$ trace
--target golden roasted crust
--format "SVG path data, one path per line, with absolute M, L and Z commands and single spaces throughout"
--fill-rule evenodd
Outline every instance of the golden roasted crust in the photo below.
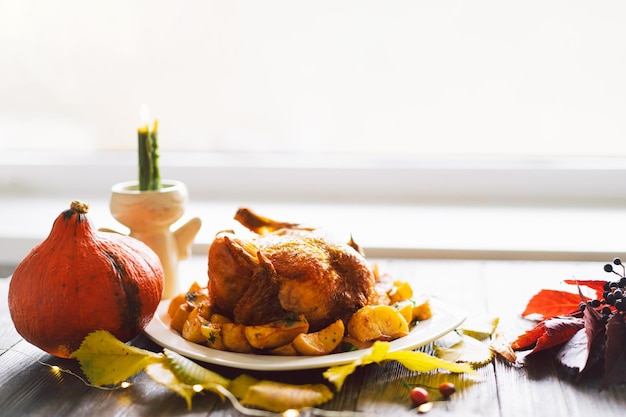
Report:
M 210 293 L 218 310 L 234 318 L 235 322 L 243 324 L 257 324 L 286 315 L 305 315 L 313 330 L 322 328 L 339 319 L 344 319 L 376 298 L 375 277 L 364 257 L 350 245 L 337 242 L 327 236 L 316 231 L 288 229 L 281 229 L 276 231 L 248 239 L 239 238 L 233 233 L 223 232 L 217 236 L 209 251 L 209 279 Z

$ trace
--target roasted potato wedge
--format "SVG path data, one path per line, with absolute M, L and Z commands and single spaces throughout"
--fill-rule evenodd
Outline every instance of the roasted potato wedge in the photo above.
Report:
M 231 322 L 221 323 L 222 341 L 226 349 L 233 352 L 244 353 L 249 353 L 252 351 L 252 347 L 246 337 L 245 331 L 246 325 L 236 324 Z
M 189 341 L 196 343 L 205 343 L 205 337 L 202 332 L 201 328 L 203 324 L 207 324 L 208 322 L 201 314 L 202 306 L 196 306 L 189 314 L 182 328 L 181 334 L 183 338 Z
M 340 319 L 325 328 L 317 332 L 309 333 L 302 333 L 298 335 L 293 339 L 292 344 L 296 351 L 301 355 L 311 356 L 328 354 L 332 352 L 338 347 L 342 340 L 345 332 L 345 326 L 343 321 Z
M 176 313 L 180 306 L 186 304 L 186 293 L 182 293 L 172 298 L 168 306 L 168 316 L 173 319 L 174 318 Z
M 182 334 L 182 330 L 185 323 L 192 309 L 188 304 L 184 303 L 179 305 L 174 314 L 170 323 L 170 327 L 176 331 Z
M 194 306 L 198 305 L 202 303 L 209 303 L 210 301 L 208 293 L 208 287 L 202 287 L 195 281 L 190 287 L 186 294 L 186 301 L 189 305 Z
M 292 342 L 285 345 L 284 345 L 271 349 L 270 352 L 272 355 L 281 356 L 297 356 L 299 355 L 295 348 L 293 344 L 293 342 Z
M 402 314 L 397 310 L 391 306 L 379 305 L 369 305 L 361 308 L 350 319 L 347 327 L 349 335 L 362 342 L 376 340 L 389 341 L 408 335 L 409 331 L 408 323 Z
M 360 341 L 349 335 L 345 335 L 341 343 L 341 350 L 345 352 L 370 348 L 374 342 L 372 341 Z
M 413 313 L 413 304 L 409 301 L 404 301 L 406 302 L 402 302 L 394 304 L 393 306 L 405 319 L 409 324 L 414 320 Z
M 307 333 L 309 328 L 309 324 L 303 314 L 296 318 L 280 320 L 263 325 L 246 326 L 245 333 L 247 339 L 251 346 L 260 349 L 272 349 L 290 343 L 299 333 Z
M 390 299 L 390 304 L 394 304 L 400 302 L 410 299 L 413 295 L 413 291 L 411 286 L 408 282 L 400 281 L 394 281 L 393 286 L 388 294 Z
M 205 339 L 204 341 L 207 346 L 219 350 L 227 350 L 223 342 L 223 339 L 221 325 L 209 322 L 205 322 L 201 327 L 200 330 Z
M 413 320 L 422 321 L 431 318 L 433 314 L 432 311 L 429 300 L 423 296 L 421 299 L 411 300 L 413 307 Z

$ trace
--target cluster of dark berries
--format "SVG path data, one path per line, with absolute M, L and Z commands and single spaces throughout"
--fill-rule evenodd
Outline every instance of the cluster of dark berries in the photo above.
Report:
M 604 265 L 604 271 L 608 273 L 612 273 L 618 276 L 620 279 L 606 281 L 603 290 L 602 299 L 600 300 L 596 299 L 589 301 L 589 305 L 595 309 L 602 307 L 599 311 L 602 313 L 604 319 L 608 319 L 608 317 L 616 311 L 622 313 L 626 311 L 626 269 L 620 258 L 615 258 L 612 264 L 608 263 Z M 616 266 L 621 266 L 621 273 L 615 270 L 614 264 Z M 580 307 L 581 311 L 586 307 L 586 303 L 581 303 Z

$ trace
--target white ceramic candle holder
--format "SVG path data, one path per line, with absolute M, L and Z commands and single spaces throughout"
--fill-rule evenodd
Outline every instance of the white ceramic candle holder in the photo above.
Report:
M 200 218 L 193 218 L 176 230 L 171 231 L 171 225 L 183 216 L 188 197 L 187 189 L 184 183 L 172 180 L 161 180 L 161 189 L 152 191 L 140 191 L 138 181 L 131 181 L 119 183 L 113 186 L 110 203 L 110 210 L 113 217 L 122 224 L 130 229 L 130 236 L 137 238 L 150 247 L 160 258 L 164 271 L 165 281 L 163 299 L 171 298 L 180 292 L 178 281 L 178 263 L 190 256 L 192 243 L 201 226 Z

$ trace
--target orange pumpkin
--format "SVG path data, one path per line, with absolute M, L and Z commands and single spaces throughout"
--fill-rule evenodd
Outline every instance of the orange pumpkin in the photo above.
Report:
M 137 239 L 119 234 L 95 231 L 87 217 L 88 205 L 74 200 L 69 209 L 61 213 L 55 221 L 48 237 L 31 251 L 15 270 L 10 282 L 8 298 L 9 310 L 17 332 L 27 341 L 53 355 L 66 358 L 79 347 L 84 337 L 92 331 L 100 329 L 107 330 L 122 341 L 129 341 L 140 333 L 151 320 L 161 299 L 164 282 L 164 273 L 158 257 L 149 247 Z

